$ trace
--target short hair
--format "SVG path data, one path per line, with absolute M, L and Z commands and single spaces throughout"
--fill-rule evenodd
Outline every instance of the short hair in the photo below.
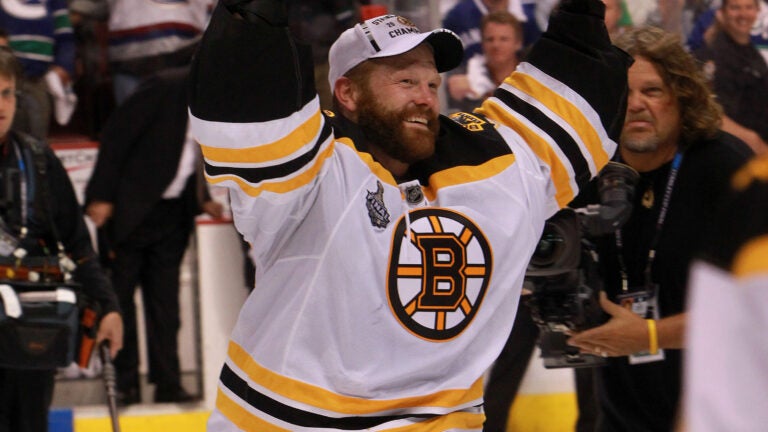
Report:
M 722 108 L 717 102 L 697 61 L 684 47 L 678 35 L 647 25 L 626 30 L 613 43 L 634 57 L 643 57 L 653 64 L 666 85 L 670 87 L 677 100 L 681 119 L 681 139 L 684 145 L 689 145 L 703 138 L 711 138 L 718 132 L 722 119 Z
M 722 0 L 721 4 L 720 9 L 724 10 L 727 6 L 729 2 L 729 0 Z M 755 5 L 759 8 L 760 4 L 760 0 L 754 0 Z
M 522 41 L 523 37 L 523 30 L 522 25 L 518 19 L 511 13 L 502 10 L 500 11 L 491 12 L 483 16 L 480 27 L 481 34 L 485 32 L 485 29 L 488 23 L 493 23 L 511 26 L 519 40 Z
M 0 46 L 0 76 L 7 78 L 12 78 L 17 81 L 21 75 L 22 68 L 18 59 L 12 50 L 8 47 Z

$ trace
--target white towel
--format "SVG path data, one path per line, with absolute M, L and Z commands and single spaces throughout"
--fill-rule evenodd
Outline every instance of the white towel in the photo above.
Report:
M 59 75 L 52 70 L 45 74 L 45 80 L 48 88 L 48 92 L 53 96 L 54 102 L 54 117 L 59 125 L 66 125 L 69 121 L 75 109 L 78 100 L 76 95 L 73 90 L 71 83 L 66 85 L 63 84 Z

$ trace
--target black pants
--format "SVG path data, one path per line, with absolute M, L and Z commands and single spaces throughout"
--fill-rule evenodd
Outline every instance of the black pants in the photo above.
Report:
M 180 326 L 179 307 L 180 266 L 187 246 L 194 220 L 185 211 L 183 200 L 165 200 L 160 202 L 127 239 L 113 246 L 114 260 L 111 265 L 112 281 L 122 308 L 125 329 L 124 344 L 115 361 L 118 389 L 124 391 L 139 387 L 139 358 L 136 313 L 134 295 L 137 285 L 141 285 L 149 363 L 149 380 L 160 387 L 177 388 L 180 384 L 180 373 L 177 338 Z
M 48 411 L 52 400 L 54 385 L 54 370 L 24 370 L 0 369 L 0 432 L 48 432 Z
M 510 407 L 518 391 L 521 382 L 525 374 L 539 334 L 538 328 L 532 320 L 529 307 L 525 304 L 527 300 L 524 296 L 520 301 L 512 330 L 502 351 L 492 367 L 485 391 L 484 402 L 486 417 L 483 432 L 505 432 L 508 420 Z

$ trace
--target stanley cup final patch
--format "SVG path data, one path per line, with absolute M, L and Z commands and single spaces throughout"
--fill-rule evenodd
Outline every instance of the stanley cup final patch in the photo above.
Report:
M 423 339 L 436 342 L 446 341 L 456 337 L 467 328 L 479 310 L 491 277 L 492 263 L 492 252 L 486 237 L 471 219 L 457 212 L 439 208 L 422 208 L 410 212 L 407 217 L 400 218 L 395 227 L 388 271 L 387 291 L 390 307 L 396 318 L 409 332 Z
M 377 189 L 375 192 L 367 191 L 366 198 L 366 205 L 372 225 L 377 228 L 386 228 L 390 221 L 390 215 L 386 208 L 383 197 L 383 186 L 381 182 L 377 180 Z

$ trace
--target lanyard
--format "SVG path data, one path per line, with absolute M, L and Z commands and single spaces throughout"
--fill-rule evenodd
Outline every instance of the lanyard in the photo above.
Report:
M 28 207 L 28 201 L 29 199 L 28 194 L 27 171 L 23 156 L 18 144 L 14 143 L 14 148 L 20 172 L 19 178 L 20 186 L 21 213 L 20 234 L 19 233 L 20 239 L 24 239 L 28 233 L 27 225 L 29 208 Z
M 666 217 L 670 202 L 672 193 L 683 157 L 683 153 L 678 151 L 675 155 L 672 164 L 668 177 L 660 211 L 655 228 L 655 233 L 650 246 L 647 259 L 647 263 L 644 271 L 644 275 L 646 286 L 651 286 L 651 270 L 656 254 L 656 248 L 661 237 L 662 227 Z M 622 292 L 628 292 L 628 274 L 626 265 L 623 254 L 623 242 L 621 229 L 617 229 L 615 232 L 616 243 L 618 258 L 622 280 Z

